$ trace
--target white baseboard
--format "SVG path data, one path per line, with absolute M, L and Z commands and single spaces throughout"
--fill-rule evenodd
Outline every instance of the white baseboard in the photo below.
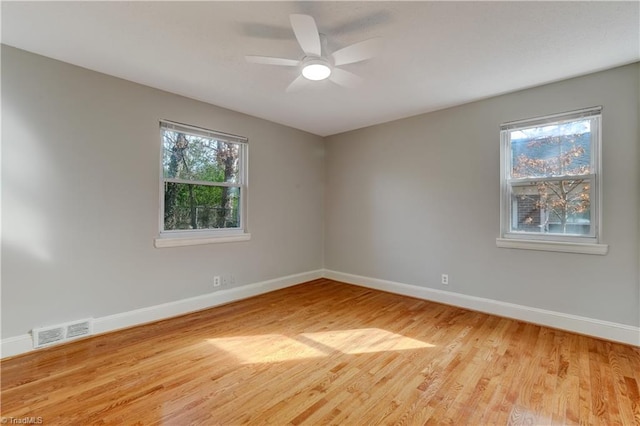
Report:
M 26 334 L 18 336 L 11 337 L 0 340 L 0 357 L 3 358 L 20 354 L 28 352 L 34 350 L 33 344 L 33 340 L 31 334 Z
M 165 319 L 225 304 L 288 287 L 323 277 L 323 269 L 291 275 L 234 288 L 225 289 L 199 296 L 107 316 L 94 319 L 93 334 L 103 333 Z M 22 354 L 33 350 L 33 343 L 31 334 L 26 334 L 19 336 L 11 337 L 0 340 L 0 358 Z
M 640 327 L 633 326 L 573 315 L 489 299 L 434 289 L 339 272 L 330 270 L 324 270 L 324 277 L 338 281 L 392 293 L 399 294 L 460 307 L 546 326 L 636 346 L 640 346 Z
M 192 312 L 217 306 L 288 287 L 323 277 L 360 286 L 418 298 L 447 304 L 569 331 L 632 345 L 640 346 L 640 327 L 616 323 L 488 299 L 451 292 L 328 270 L 315 270 L 219 291 L 199 296 L 94 319 L 94 334 L 103 333 L 177 316 Z M 33 342 L 30 334 L 26 334 L 0 340 L 0 359 L 33 351 Z

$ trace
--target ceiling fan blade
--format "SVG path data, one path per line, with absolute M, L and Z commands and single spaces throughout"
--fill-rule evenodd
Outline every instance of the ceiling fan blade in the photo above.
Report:
M 358 76 L 350 72 L 337 68 L 333 68 L 331 75 L 329 78 L 329 80 L 341 86 L 352 88 L 359 86 L 362 82 L 362 79 Z
M 359 62 L 372 58 L 376 54 L 379 44 L 380 38 L 372 38 L 348 46 L 333 52 L 332 56 L 334 60 L 334 64 L 337 66 Z
M 296 14 L 291 14 L 290 19 L 291 25 L 297 40 L 303 51 L 309 56 L 321 56 L 321 46 L 320 37 L 314 18 L 308 15 Z
M 300 61 L 291 59 L 272 57 L 262 56 L 246 55 L 245 58 L 247 62 L 262 64 L 270 65 L 289 66 L 298 66 Z
M 299 90 L 304 86 L 307 84 L 308 80 L 300 74 L 285 90 L 287 92 L 294 92 Z

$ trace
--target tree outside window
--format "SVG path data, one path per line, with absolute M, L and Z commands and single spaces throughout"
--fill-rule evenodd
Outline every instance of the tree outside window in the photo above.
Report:
M 525 237 L 529 235 L 542 235 L 553 238 L 576 237 L 597 238 L 598 227 L 597 194 L 596 190 L 598 177 L 600 108 L 583 112 L 572 113 L 504 125 L 502 130 L 503 150 L 503 236 Z
M 237 229 L 242 228 L 242 215 L 245 165 L 245 154 L 246 144 L 235 140 L 225 135 L 219 135 L 214 132 L 175 124 L 161 122 L 163 183 L 163 216 L 162 231 L 169 231 Z

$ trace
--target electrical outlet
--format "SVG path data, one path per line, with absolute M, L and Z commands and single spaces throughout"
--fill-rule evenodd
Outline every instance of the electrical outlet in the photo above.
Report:
M 448 274 L 442 274 L 441 277 L 441 283 L 444 285 L 448 285 L 449 283 L 449 279 Z
M 219 276 L 214 276 L 213 281 L 213 286 L 215 287 L 219 287 L 221 284 L 221 277 Z

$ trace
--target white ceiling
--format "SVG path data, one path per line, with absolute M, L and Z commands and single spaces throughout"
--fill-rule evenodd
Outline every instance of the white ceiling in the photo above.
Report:
M 283 2 L 2 2 L 2 43 L 91 69 L 325 136 L 409 116 L 638 61 L 640 57 L 640 2 L 619 2 L 327 2 L 321 1 Z M 311 14 L 315 19 L 320 32 L 326 34 L 331 52 L 358 41 L 377 36 L 383 41 L 375 59 L 341 67 L 364 78 L 360 87 L 345 89 L 329 81 L 311 83 L 298 92 L 286 93 L 285 88 L 298 75 L 296 68 L 246 63 L 244 55 L 260 55 L 299 59 L 303 56 L 289 24 L 289 13 Z

